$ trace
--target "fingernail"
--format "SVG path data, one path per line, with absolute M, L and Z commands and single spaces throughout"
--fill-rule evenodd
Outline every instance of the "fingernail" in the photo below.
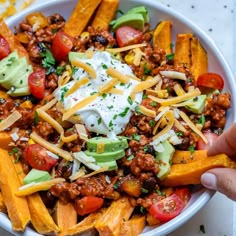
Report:
M 206 173 L 202 175 L 201 178 L 201 182 L 204 187 L 214 190 L 217 190 L 217 179 L 215 175 L 211 173 Z

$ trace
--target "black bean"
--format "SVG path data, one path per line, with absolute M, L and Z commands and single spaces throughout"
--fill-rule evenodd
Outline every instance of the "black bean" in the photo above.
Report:
M 98 42 L 102 44 L 104 46 L 105 46 L 109 43 L 108 39 L 104 37 L 101 35 L 96 35 L 92 36 L 92 41 L 94 42 Z

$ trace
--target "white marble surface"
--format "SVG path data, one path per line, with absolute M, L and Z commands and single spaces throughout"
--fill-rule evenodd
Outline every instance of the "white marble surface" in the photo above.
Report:
M 236 19 L 236 4 L 234 0 L 180 0 L 156 0 L 178 11 L 186 16 L 207 33 L 216 43 L 219 48 L 222 52 L 232 69 L 236 72 L 234 60 L 236 53 L 234 42 L 236 29 L 234 23 Z M 179 229 L 167 236 L 198 236 L 202 235 L 209 236 L 236 236 L 236 233 L 234 223 L 236 226 L 234 214 L 235 203 L 221 194 L 217 193 L 202 210 Z M 0 230 L 0 236 L 8 236 L 12 235 L 1 229 Z M 206 232 L 204 235 L 200 230 L 200 225 L 204 225 Z M 40 2 L 43 0 L 37 0 L 34 2 Z

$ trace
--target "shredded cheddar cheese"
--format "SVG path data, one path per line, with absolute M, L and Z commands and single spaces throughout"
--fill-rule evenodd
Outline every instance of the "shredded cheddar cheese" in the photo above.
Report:
M 2 131 L 8 128 L 12 125 L 18 120 L 22 117 L 21 113 L 17 112 L 19 111 L 15 111 L 0 123 L 0 131 Z
M 139 107 L 139 111 L 143 114 L 147 116 L 154 117 L 156 117 L 156 112 L 153 110 L 149 109 L 144 106 L 140 105 Z
M 106 72 L 107 72 L 108 75 L 119 80 L 120 82 L 124 83 L 128 83 L 130 80 L 130 78 L 125 75 L 124 75 L 117 70 L 111 67 L 109 68 L 108 68 Z
M 82 86 L 88 83 L 89 82 L 89 78 L 87 77 L 85 77 L 80 80 L 75 82 L 75 84 L 66 92 L 65 97 L 67 97 L 72 94 L 78 89 Z
M 73 60 L 72 60 L 71 64 L 74 66 L 81 68 L 84 70 L 94 79 L 96 78 L 96 71 L 89 65 L 81 61 L 75 59 Z
M 103 86 L 104 87 L 99 88 L 99 93 L 102 94 L 109 92 L 119 81 L 117 78 L 113 78 L 108 82 Z
M 127 46 L 120 48 L 108 48 L 105 50 L 111 53 L 117 53 L 126 51 L 131 50 L 137 48 L 145 47 L 147 45 L 144 43 L 142 44 L 136 44 L 128 46 Z

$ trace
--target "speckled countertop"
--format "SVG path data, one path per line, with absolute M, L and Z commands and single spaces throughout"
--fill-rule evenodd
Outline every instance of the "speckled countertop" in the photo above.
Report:
M 191 20 L 208 34 L 215 42 L 225 57 L 235 74 L 236 72 L 236 67 L 233 59 L 236 57 L 236 49 L 234 44 L 236 29 L 234 22 L 236 21 L 236 1 L 234 0 L 180 0 L 156 0 L 176 10 L 184 15 Z M 235 203 L 221 194 L 217 193 L 202 210 L 179 229 L 167 236 L 198 236 L 202 235 L 209 236 L 236 236 L 236 208 Z M 8 236 L 12 235 L 1 229 L 0 230 L 0 235 Z M 205 234 L 200 231 L 200 225 L 204 225 L 205 230 Z M 35 3 L 43 1 L 41 0 L 35 0 Z

